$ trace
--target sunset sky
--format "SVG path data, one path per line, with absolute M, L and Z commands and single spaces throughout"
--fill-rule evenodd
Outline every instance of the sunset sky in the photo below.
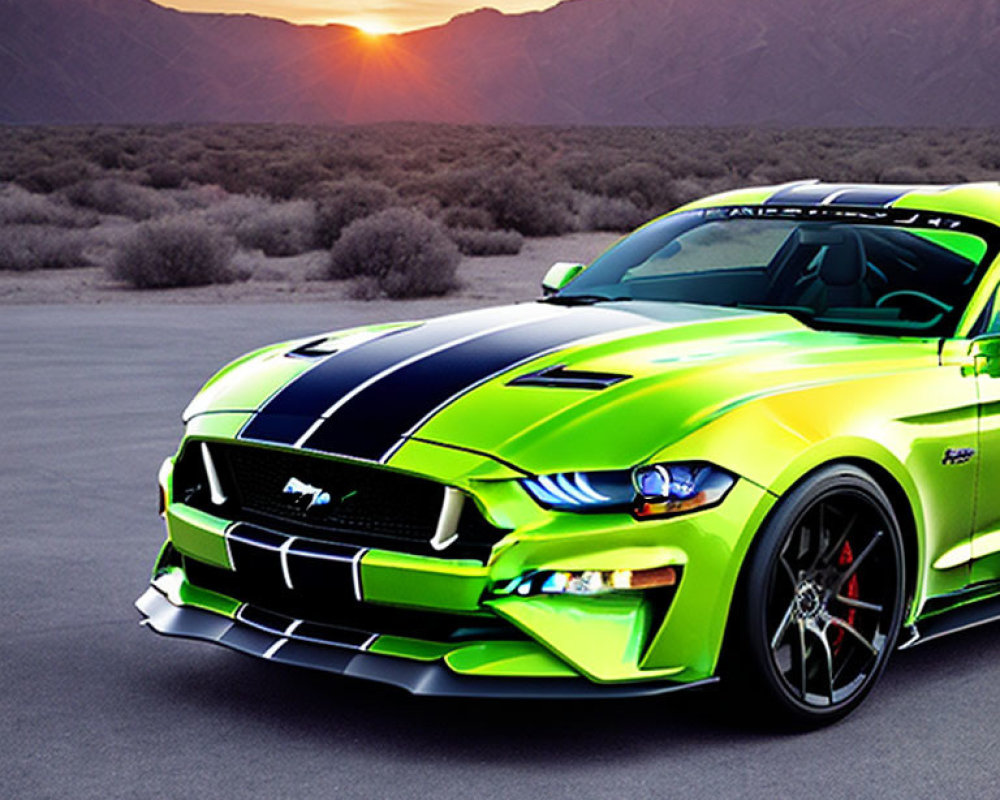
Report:
M 397 32 L 444 23 L 457 14 L 488 6 L 510 13 L 538 10 L 556 5 L 557 0 L 500 0 L 480 2 L 472 0 L 331 0 L 327 3 L 322 0 L 153 0 L 161 5 L 187 11 L 202 11 L 232 13 L 249 13 L 285 19 L 297 23 L 309 24 L 342 23 L 356 26 L 373 33 Z

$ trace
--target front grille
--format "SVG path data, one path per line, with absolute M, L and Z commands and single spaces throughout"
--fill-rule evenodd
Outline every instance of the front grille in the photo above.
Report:
M 411 477 L 358 465 L 252 447 L 229 446 L 219 448 L 235 482 L 242 506 L 245 510 L 317 526 L 416 540 L 428 539 L 433 535 L 441 503 L 442 487 Z M 293 476 L 307 484 L 321 488 L 330 494 L 333 503 L 307 510 L 305 503 L 295 503 L 283 490 L 288 480 Z
M 526 637 L 508 624 L 493 615 L 459 614 L 381 606 L 357 601 L 351 594 L 349 579 L 333 572 L 323 583 L 296 585 L 296 589 L 288 589 L 274 565 L 263 562 L 244 561 L 233 571 L 215 567 L 185 556 L 182 564 L 188 581 L 195 586 L 222 594 L 252 606 L 257 616 L 269 612 L 289 619 L 306 621 L 360 634 L 359 642 L 373 634 L 402 636 L 432 641 L 520 640 Z M 348 638 L 341 633 L 341 640 Z
M 466 499 L 458 526 L 459 538 L 448 550 L 439 553 L 430 546 L 443 502 L 444 488 L 442 484 L 373 466 L 344 462 L 305 453 L 295 453 L 252 445 L 211 443 L 210 450 L 228 499 L 223 506 L 212 504 L 198 442 L 188 442 L 174 473 L 175 497 L 185 503 L 216 515 L 278 529 L 283 532 L 330 542 L 339 542 L 402 552 L 449 558 L 472 558 L 486 563 L 493 545 L 507 532 L 488 523 L 470 497 Z M 308 497 L 284 492 L 291 478 L 329 494 L 329 503 L 309 507 Z

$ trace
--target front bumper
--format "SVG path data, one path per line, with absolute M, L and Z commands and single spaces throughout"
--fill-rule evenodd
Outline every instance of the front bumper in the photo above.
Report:
M 438 661 L 426 662 L 397 658 L 299 638 L 294 634 L 270 630 L 192 606 L 174 605 L 156 586 L 152 586 L 135 602 L 144 624 L 162 635 L 212 642 L 243 653 L 284 664 L 299 666 L 391 685 L 404 689 L 415 695 L 519 699 L 546 698 L 558 699 L 619 698 L 657 695 L 714 684 L 717 678 L 682 684 L 661 681 L 624 684 L 595 684 L 583 678 L 554 678 L 540 679 L 507 677 L 503 678 L 461 675 L 455 673 Z
M 585 681 L 601 689 L 628 684 L 640 695 L 649 688 L 700 684 L 714 675 L 736 580 L 747 546 L 775 498 L 749 481 L 739 481 L 721 506 L 675 518 L 638 522 L 623 514 L 573 514 L 544 511 L 512 481 L 495 477 L 496 466 L 483 457 L 414 441 L 400 451 L 442 480 L 474 496 L 497 527 L 513 531 L 498 542 L 485 562 L 319 542 L 300 534 L 266 529 L 203 512 L 175 499 L 170 461 L 160 475 L 169 544 L 179 556 L 171 586 L 162 585 L 164 562 L 154 570 L 154 584 L 173 606 L 213 613 L 238 630 L 246 625 L 237 616 L 242 605 L 282 612 L 290 623 L 298 619 L 372 632 L 373 639 L 362 652 L 411 663 L 406 668 L 422 673 L 429 663 L 463 681 L 539 681 L 538 695 L 549 696 L 559 680 Z M 665 596 L 654 589 L 597 596 L 498 594 L 497 587 L 532 571 L 639 570 L 673 566 L 681 571 L 680 583 Z M 484 641 L 454 636 L 454 631 L 426 631 L 425 619 L 440 619 L 459 617 L 457 627 L 467 628 L 467 622 L 507 626 Z M 270 645 L 285 637 L 278 628 L 270 633 Z M 217 599 L 208 601 L 197 593 L 207 589 Z M 284 643 L 271 656 L 275 661 L 286 647 Z M 484 688 L 470 694 L 492 694 Z

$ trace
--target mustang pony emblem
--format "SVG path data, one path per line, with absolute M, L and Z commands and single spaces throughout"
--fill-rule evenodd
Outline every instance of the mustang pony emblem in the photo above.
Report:
M 288 495 L 293 495 L 297 504 L 301 504 L 306 498 L 310 498 L 306 507 L 307 510 L 317 506 L 323 506 L 328 505 L 331 501 L 331 497 L 329 493 L 319 488 L 293 477 L 288 480 L 282 492 Z

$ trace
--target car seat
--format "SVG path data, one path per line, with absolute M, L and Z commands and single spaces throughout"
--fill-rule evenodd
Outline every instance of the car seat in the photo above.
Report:
M 872 295 L 865 281 L 867 273 L 867 260 L 860 234 L 848 228 L 837 228 L 824 231 L 825 240 L 816 257 L 819 261 L 816 267 L 798 280 L 793 289 L 794 296 L 789 300 L 790 304 L 810 308 L 820 314 L 833 307 L 871 307 Z

